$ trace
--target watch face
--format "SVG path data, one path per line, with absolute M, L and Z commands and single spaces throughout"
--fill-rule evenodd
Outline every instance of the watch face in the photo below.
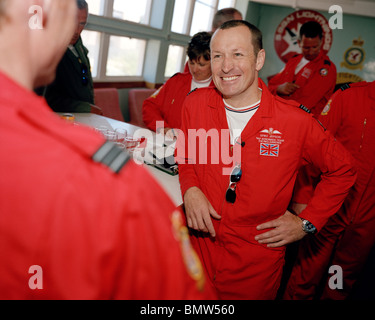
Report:
M 316 229 L 314 225 L 310 222 L 306 220 L 304 220 L 303 226 L 303 230 L 308 233 L 315 233 L 316 231 Z

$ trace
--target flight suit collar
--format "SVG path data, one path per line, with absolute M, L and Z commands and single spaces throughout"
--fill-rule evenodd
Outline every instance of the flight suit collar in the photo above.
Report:
M 259 87 L 262 91 L 262 95 L 260 105 L 258 109 L 250 120 L 243 131 L 241 137 L 242 141 L 256 134 L 261 130 L 265 128 L 268 121 L 266 120 L 273 116 L 274 110 L 274 97 L 268 89 L 264 82 L 258 77 Z M 222 95 L 216 87 L 215 90 L 209 98 L 208 101 L 208 105 L 213 111 L 211 115 L 217 118 L 218 127 L 222 129 L 228 129 L 228 124 L 227 122 L 225 108 Z

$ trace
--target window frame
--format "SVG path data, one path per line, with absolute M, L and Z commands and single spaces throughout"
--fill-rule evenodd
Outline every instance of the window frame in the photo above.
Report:
M 85 30 L 90 31 L 101 32 L 98 59 L 98 66 L 97 75 L 94 79 L 95 82 L 134 82 L 143 81 L 147 83 L 163 83 L 169 78 L 164 76 L 166 67 L 169 45 L 180 46 L 186 50 L 188 43 L 192 37 L 188 34 L 183 34 L 172 32 L 171 28 L 173 17 L 175 0 L 152 0 L 150 18 L 150 24 L 148 25 L 133 22 L 112 17 L 112 13 L 114 0 L 104 0 L 103 15 L 99 15 L 89 14 L 88 23 Z M 146 41 L 146 45 L 142 76 L 107 76 L 106 71 L 108 56 L 110 36 L 112 35 L 132 38 Z M 189 21 L 187 29 L 190 33 L 195 4 L 198 0 L 193 0 L 189 14 Z M 216 9 L 219 4 L 219 0 L 216 0 Z M 184 66 L 184 60 L 180 64 Z M 236 5 L 238 0 L 234 0 Z M 158 52 L 155 54 L 156 48 Z

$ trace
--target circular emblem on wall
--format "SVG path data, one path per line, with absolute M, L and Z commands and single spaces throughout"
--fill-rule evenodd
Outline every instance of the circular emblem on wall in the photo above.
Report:
M 363 48 L 362 47 L 364 43 L 364 41 L 359 37 L 358 39 L 354 39 L 353 42 L 353 46 L 346 50 L 344 54 L 344 62 L 341 63 L 341 67 L 345 67 L 349 69 L 363 69 L 363 63 L 365 59 L 365 52 Z
M 332 31 L 329 25 L 329 21 L 320 13 L 312 10 L 299 10 L 292 13 L 282 20 L 276 29 L 274 40 L 274 47 L 280 59 L 285 63 L 294 56 L 301 53 L 301 50 L 297 42 L 300 28 L 305 23 L 312 20 L 318 22 L 322 26 L 323 32 L 323 41 L 322 48 L 326 53 L 330 50 L 332 43 Z

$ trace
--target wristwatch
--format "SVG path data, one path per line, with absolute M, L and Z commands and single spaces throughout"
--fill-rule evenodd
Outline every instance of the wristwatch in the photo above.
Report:
M 303 231 L 309 234 L 314 234 L 317 230 L 315 226 L 310 222 L 308 220 L 301 218 L 302 222 L 302 227 Z

